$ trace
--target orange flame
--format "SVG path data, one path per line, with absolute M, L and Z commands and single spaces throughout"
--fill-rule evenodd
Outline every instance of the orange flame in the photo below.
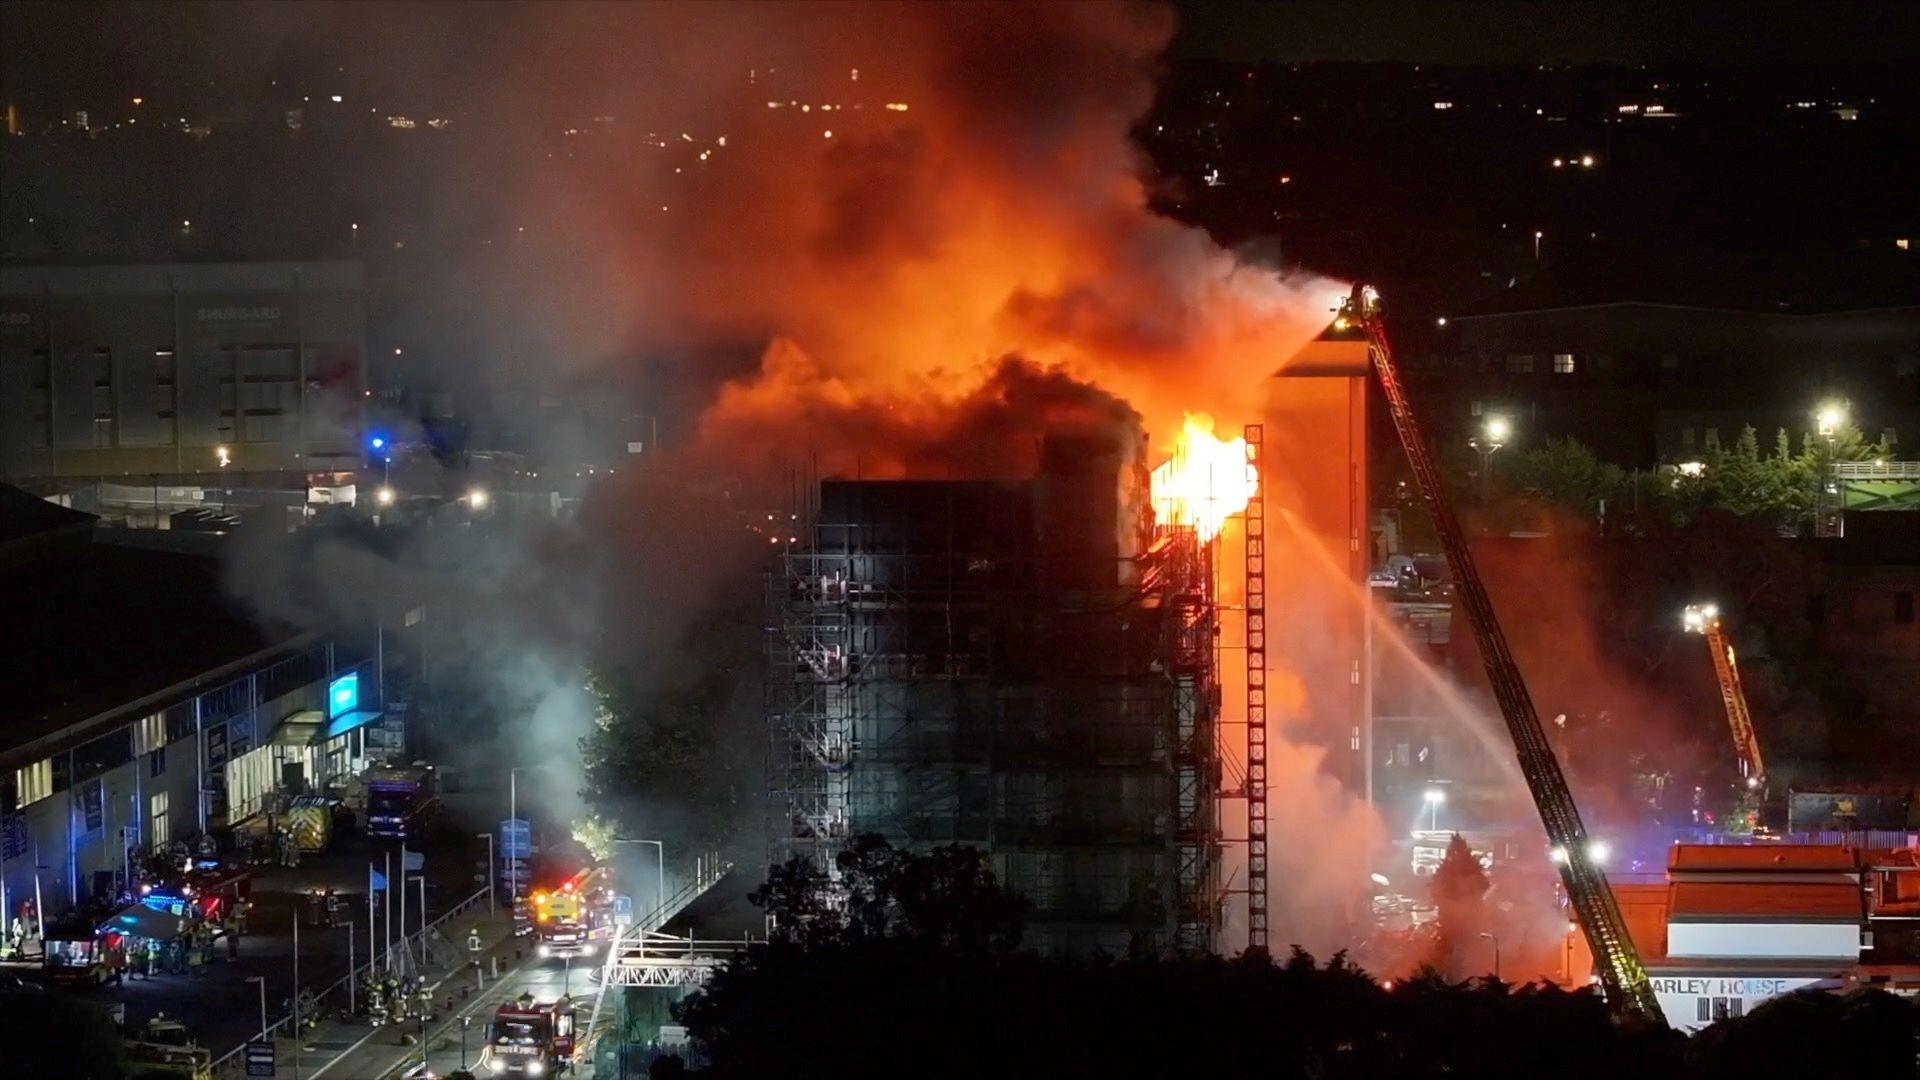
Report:
M 1193 527 L 1203 542 L 1217 536 L 1229 518 L 1243 511 L 1257 490 L 1258 481 L 1248 463 L 1245 438 L 1222 440 L 1214 434 L 1214 420 L 1203 414 L 1188 413 L 1171 458 L 1151 472 L 1152 501 L 1159 525 Z

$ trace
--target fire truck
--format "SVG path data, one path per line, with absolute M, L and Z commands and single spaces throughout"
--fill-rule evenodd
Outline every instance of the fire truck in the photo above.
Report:
M 550 890 L 536 890 L 531 898 L 538 955 L 544 958 L 589 955 L 596 952 L 602 940 L 609 936 L 611 925 L 611 901 L 605 868 L 591 868 L 579 872 Z
M 435 768 L 422 762 L 409 766 L 384 766 L 369 770 L 366 777 L 367 804 L 364 830 L 371 837 L 405 840 L 418 834 L 425 820 L 438 806 Z
M 482 1075 L 539 1077 L 569 1069 L 575 1046 L 573 1003 L 570 998 L 537 1002 L 530 993 L 498 1007 L 489 1026 L 487 1047 L 482 1054 L 477 1072 Z

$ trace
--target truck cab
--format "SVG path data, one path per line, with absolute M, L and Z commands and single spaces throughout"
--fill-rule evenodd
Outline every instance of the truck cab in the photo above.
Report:
M 51 984 L 64 988 L 96 987 L 119 979 L 125 966 L 125 955 L 121 934 L 102 931 L 91 923 L 74 922 L 48 927 L 43 942 L 43 968 Z
M 364 830 L 368 836 L 403 840 L 418 835 L 425 820 L 437 804 L 435 769 L 430 765 L 416 764 L 409 766 L 387 766 L 370 770 L 366 778 L 367 801 Z
M 483 1076 L 539 1077 L 556 1074 L 569 1068 L 575 1044 L 573 1005 L 569 997 L 551 1001 L 536 1001 L 528 994 L 519 999 L 499 1006 L 489 1027 L 487 1044 L 476 1072 Z
M 602 882 L 605 873 L 599 869 L 589 869 L 573 876 L 551 890 L 536 890 L 532 897 L 533 925 L 538 944 L 538 953 L 542 958 L 590 955 L 596 952 L 610 925 L 610 898 Z

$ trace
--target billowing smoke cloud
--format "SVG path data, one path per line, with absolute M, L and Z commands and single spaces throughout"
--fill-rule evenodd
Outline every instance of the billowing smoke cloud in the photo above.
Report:
M 1164 447 L 1185 410 L 1252 416 L 1266 375 L 1318 329 L 1336 285 L 1243 263 L 1199 232 L 1149 213 L 1129 127 L 1151 104 L 1157 60 L 1173 29 L 1167 10 L 1133 5 L 896 5 L 596 6 L 535 27 L 507 81 L 537 98 L 580 77 L 556 70 L 580 34 L 627 40 L 665 66 L 636 71 L 605 67 L 622 88 L 594 94 L 612 120 L 586 129 L 566 153 L 506 179 L 530 224 L 509 293 L 524 297 L 527 278 L 544 279 L 542 315 L 571 338 L 562 352 L 594 367 L 614 357 L 718 349 L 760 352 L 759 362 L 712 364 L 704 375 L 736 377 L 730 417 L 760 424 L 764 441 L 808 446 L 823 397 L 951 403 L 974 393 L 1009 355 L 1096 385 L 1132 404 Z
M 573 676 L 583 655 L 615 653 L 662 680 L 696 653 L 687 629 L 729 589 L 756 578 L 746 521 L 788 501 L 795 475 L 1010 476 L 1030 474 L 1040 437 L 1051 432 L 1144 428 L 1163 451 L 1190 410 L 1233 424 L 1259 416 L 1269 374 L 1319 330 L 1340 285 L 1239 259 L 1201 233 L 1150 213 L 1129 128 L 1151 104 L 1157 64 L 1174 28 L 1169 9 L 1141 5 L 855 4 L 537 5 L 516 18 L 490 8 L 481 28 L 492 45 L 458 69 L 439 58 L 428 70 L 485 72 L 460 103 L 460 123 L 540 136 L 499 135 L 488 155 L 454 159 L 432 196 L 446 218 L 500 241 L 413 284 L 459 299 L 414 326 L 458 345 L 438 350 L 447 380 L 528 405 L 532 387 L 581 389 L 619 409 L 669 413 L 669 437 L 591 498 L 573 524 L 494 535 L 483 555 L 457 530 L 433 531 L 413 551 L 316 553 L 318 588 L 358 592 L 443 587 L 467 657 L 531 736 L 562 747 L 587 726 Z M 1331 927 L 1365 843 L 1330 859 L 1323 811 L 1355 821 L 1341 836 L 1373 836 L 1372 827 L 1319 776 L 1313 752 L 1280 747 L 1288 846 L 1275 888 L 1294 891 L 1316 927 Z M 295 617 L 285 598 L 332 616 L 348 602 L 287 585 L 276 556 L 258 555 L 239 568 L 241 587 Z M 433 50 L 431 33 L 398 35 L 409 50 Z M 374 62 L 402 70 L 417 59 L 374 52 Z M 477 572 L 491 587 L 463 592 Z

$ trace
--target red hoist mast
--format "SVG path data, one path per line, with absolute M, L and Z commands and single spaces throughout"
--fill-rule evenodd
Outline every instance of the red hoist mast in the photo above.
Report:
M 1459 600 L 1466 613 L 1532 797 L 1553 847 L 1552 852 L 1573 908 L 1594 957 L 1608 1001 L 1618 1011 L 1664 1026 L 1664 1017 L 1612 891 L 1589 846 L 1587 833 L 1468 547 L 1465 536 L 1442 487 L 1439 472 L 1425 444 L 1396 369 L 1376 293 L 1370 286 L 1357 286 L 1335 326 L 1358 325 L 1366 337 L 1373 366 L 1387 400 L 1392 420 L 1444 549 Z
M 1760 788 L 1764 781 L 1764 767 L 1759 745 L 1740 679 L 1734 650 L 1726 635 L 1717 606 L 1712 604 L 1688 605 L 1684 612 L 1683 624 L 1688 631 L 1702 634 L 1708 643 L 1743 778 L 1750 789 Z

